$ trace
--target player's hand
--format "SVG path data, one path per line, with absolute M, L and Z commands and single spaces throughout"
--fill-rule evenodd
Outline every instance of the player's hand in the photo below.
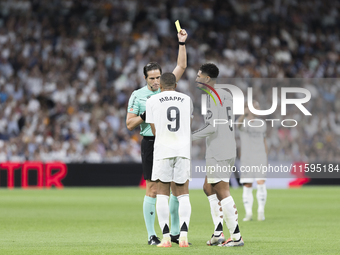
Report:
M 185 42 L 187 38 L 188 35 L 185 29 L 181 29 L 181 31 L 177 34 L 178 36 L 179 42 Z
M 139 115 L 142 119 L 144 122 L 146 118 L 146 111 L 143 112 L 143 113 Z

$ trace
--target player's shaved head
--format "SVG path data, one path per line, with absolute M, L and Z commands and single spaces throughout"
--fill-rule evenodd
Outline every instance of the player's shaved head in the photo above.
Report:
M 154 70 L 159 70 L 161 75 L 162 73 L 162 69 L 160 65 L 156 62 L 152 62 L 148 63 L 143 69 L 143 71 L 145 78 L 145 80 L 148 76 L 148 72 Z
M 161 75 L 160 82 L 161 86 L 166 89 L 173 88 L 175 88 L 176 84 L 176 76 L 172 73 L 165 73 Z
M 201 73 L 206 75 L 213 79 L 215 79 L 217 78 L 219 74 L 219 70 L 217 66 L 215 64 L 211 63 L 208 63 L 204 64 L 198 69 L 202 72 Z

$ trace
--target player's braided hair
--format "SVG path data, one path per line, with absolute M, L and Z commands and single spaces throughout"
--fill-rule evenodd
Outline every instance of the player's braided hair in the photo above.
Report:
M 162 73 L 162 69 L 160 65 L 156 62 L 152 62 L 148 63 L 145 67 L 144 65 L 143 72 L 146 79 L 148 76 L 148 71 L 155 70 L 159 70 L 161 75 Z
M 217 66 L 215 64 L 211 63 L 207 63 L 202 65 L 201 66 L 199 70 L 201 70 L 201 72 L 205 74 L 211 78 L 217 78 L 219 74 L 219 70 Z

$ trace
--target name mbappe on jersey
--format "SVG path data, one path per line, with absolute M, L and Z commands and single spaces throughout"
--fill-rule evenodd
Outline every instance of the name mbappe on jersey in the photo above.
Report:
M 166 101 L 174 101 L 183 102 L 184 100 L 184 98 L 175 96 L 174 97 L 170 96 L 169 97 L 167 96 L 163 97 L 162 97 L 158 100 L 162 103 Z

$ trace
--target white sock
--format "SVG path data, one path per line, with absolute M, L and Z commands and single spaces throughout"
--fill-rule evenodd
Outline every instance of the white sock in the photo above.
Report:
M 246 213 L 246 215 L 252 215 L 252 211 L 253 201 L 254 200 L 252 192 L 253 188 L 251 186 L 250 188 L 245 186 L 243 186 L 243 202 Z
M 156 209 L 158 217 L 159 224 L 162 232 L 163 234 L 163 238 L 165 238 L 170 237 L 169 224 L 169 206 L 168 204 L 169 196 L 165 195 L 157 195 Z
M 186 237 L 188 232 L 190 219 L 191 213 L 191 206 L 189 198 L 189 194 L 184 194 L 177 197 L 177 198 L 179 202 L 179 209 L 180 229 L 180 237 Z
M 267 194 L 266 185 L 264 184 L 260 185 L 257 185 L 257 193 L 256 195 L 258 203 L 258 212 L 264 213 L 265 203 L 266 205 Z
M 221 201 L 222 208 L 223 210 L 223 214 L 225 221 L 230 233 L 232 240 L 239 240 L 241 236 L 238 225 L 238 214 L 235 203 L 231 195 Z
M 223 213 L 222 208 L 219 204 L 220 201 L 218 199 L 216 195 L 217 194 L 214 194 L 207 197 L 210 203 L 211 213 L 214 224 L 214 234 L 215 236 L 219 236 L 223 230 Z

